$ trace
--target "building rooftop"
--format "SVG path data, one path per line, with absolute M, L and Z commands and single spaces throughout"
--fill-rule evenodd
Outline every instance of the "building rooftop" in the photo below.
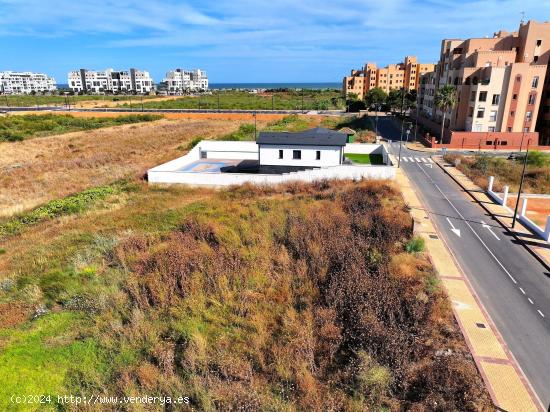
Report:
M 256 142 L 259 144 L 276 144 L 299 145 L 330 146 L 345 146 L 347 142 L 348 137 L 346 133 L 339 132 L 332 130 L 318 127 L 299 132 L 260 132 Z

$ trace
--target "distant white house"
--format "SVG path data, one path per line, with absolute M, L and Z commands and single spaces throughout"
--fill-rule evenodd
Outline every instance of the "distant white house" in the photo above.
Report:
M 149 72 L 139 70 L 132 68 L 128 70 L 116 71 L 110 68 L 103 71 L 96 71 L 85 69 L 74 70 L 68 73 L 68 82 L 69 88 L 75 92 L 96 93 L 101 93 L 110 92 L 114 93 L 123 92 L 134 92 L 140 94 L 148 93 L 154 90 L 154 84 Z
M 336 166 L 342 164 L 344 159 L 344 147 L 348 142 L 348 136 L 347 134 L 323 128 L 315 128 L 300 132 L 260 132 L 257 141 L 259 153 L 259 166 L 266 166 L 312 167 L 325 167 Z
M 163 83 L 167 93 L 171 95 L 177 95 L 193 91 L 207 91 L 209 86 L 207 73 L 204 71 L 199 69 L 191 70 L 186 70 L 178 68 L 167 72 L 165 77 L 162 82 Z

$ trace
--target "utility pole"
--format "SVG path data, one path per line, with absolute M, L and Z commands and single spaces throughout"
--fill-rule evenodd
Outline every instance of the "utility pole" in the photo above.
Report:
M 402 125 L 400 137 L 400 142 L 398 160 L 398 168 L 400 168 L 401 152 L 402 146 L 403 128 L 405 122 L 403 120 Z M 406 132 L 407 136 L 407 141 L 408 143 L 408 138 L 412 127 L 412 123 L 410 123 L 410 125 Z
M 418 122 L 419 110 L 419 94 L 417 90 L 416 102 L 415 115 L 415 127 L 414 140 L 416 143 L 417 137 Z
M 304 90 L 302 87 L 301 92 L 301 110 L 303 114 L 304 111 Z
M 516 201 L 515 209 L 513 217 L 512 226 L 512 228 L 514 228 L 516 222 L 518 210 L 519 203 L 523 185 L 524 181 L 526 166 L 528 157 L 529 149 L 529 144 L 531 140 L 529 137 L 527 144 L 527 146 L 526 153 L 524 159 L 522 173 Z
M 375 115 L 375 132 L 377 138 L 378 136 L 378 113 L 380 106 L 380 105 L 378 102 L 375 106 L 376 110 Z
M 256 141 L 257 137 L 257 116 L 256 112 L 253 113 L 254 121 L 254 141 Z

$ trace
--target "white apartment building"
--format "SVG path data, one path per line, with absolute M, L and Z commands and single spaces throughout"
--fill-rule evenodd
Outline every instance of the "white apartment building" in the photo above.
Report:
M 154 84 L 149 72 L 131 68 L 130 70 L 122 71 L 116 71 L 112 69 L 107 69 L 103 71 L 95 71 L 84 69 L 69 72 L 68 77 L 68 84 L 70 89 L 76 92 L 95 93 L 102 93 L 109 92 L 113 93 L 124 92 L 134 92 L 140 94 L 148 93 L 154 90 Z
M 34 92 L 38 93 L 41 92 L 51 92 L 57 90 L 55 79 L 42 73 L 4 71 L 0 73 L 0 93 L 5 94 L 30 94 Z
M 200 69 L 190 70 L 185 70 L 177 68 L 179 69 L 172 70 L 166 73 L 166 77 L 162 80 L 165 84 L 167 92 L 172 95 L 192 91 L 204 91 L 208 89 L 208 78 L 206 72 Z

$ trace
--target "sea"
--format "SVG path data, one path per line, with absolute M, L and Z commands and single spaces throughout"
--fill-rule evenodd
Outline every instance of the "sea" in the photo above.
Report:
M 212 89 L 276 89 L 280 88 L 297 89 L 341 89 L 341 83 L 333 82 L 321 82 L 317 83 L 210 83 L 209 88 Z

